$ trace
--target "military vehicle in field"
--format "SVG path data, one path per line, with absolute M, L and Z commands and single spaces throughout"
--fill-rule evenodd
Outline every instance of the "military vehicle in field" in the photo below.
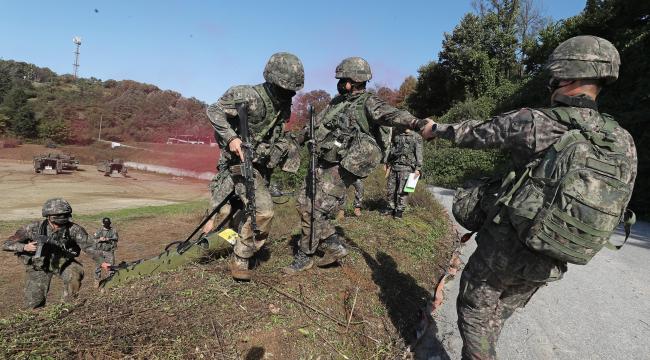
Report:
M 127 168 L 124 164 L 124 161 L 119 159 L 113 159 L 111 160 L 103 160 L 97 164 L 97 170 L 104 173 L 104 176 L 122 176 L 127 177 Z
M 78 170 L 79 162 L 80 161 L 76 159 L 76 157 L 70 154 L 55 154 L 62 162 L 63 170 L 74 170 L 74 171 Z
M 38 173 L 55 175 L 63 172 L 63 161 L 55 154 L 49 154 L 45 155 L 38 155 L 33 158 L 34 172 L 38 174 Z

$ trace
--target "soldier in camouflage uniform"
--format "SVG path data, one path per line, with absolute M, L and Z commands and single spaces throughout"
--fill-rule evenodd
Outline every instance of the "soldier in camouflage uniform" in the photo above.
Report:
M 82 265 L 75 260 L 82 249 L 97 262 L 107 254 L 97 248 L 84 229 L 80 226 L 70 221 L 72 210 L 68 202 L 59 198 L 54 198 L 46 201 L 42 210 L 42 214 L 45 220 L 34 222 L 21 228 L 12 236 L 4 242 L 3 250 L 14 252 L 23 262 L 26 268 L 25 307 L 30 308 L 44 307 L 52 276 L 56 275 L 62 279 L 64 287 L 63 294 L 63 301 L 69 301 L 76 297 L 80 288 L 84 273 Z M 110 265 L 103 262 L 103 266 Z
M 422 137 L 418 134 L 409 130 L 403 131 L 394 131 L 390 150 L 386 164 L 388 175 L 386 187 L 386 193 L 388 204 L 388 208 L 381 212 L 385 215 L 391 214 L 396 218 L 401 218 L 406 206 L 407 193 L 403 191 L 407 180 L 410 174 L 414 172 L 419 177 L 421 173 L 422 161 Z
M 104 252 L 104 256 L 96 261 L 96 267 L 94 275 L 95 277 L 95 282 L 98 284 L 101 279 L 102 264 L 107 263 L 111 265 L 111 266 L 115 264 L 115 252 L 119 238 L 117 230 L 112 227 L 110 218 L 107 217 L 102 219 L 102 228 L 93 234 L 93 238 L 96 242 L 96 248 Z
M 299 164 L 287 156 L 297 145 L 294 140 L 284 133 L 283 126 L 290 116 L 292 98 L 304 85 L 304 71 L 302 63 L 295 55 L 288 53 L 275 53 L 269 60 L 264 70 L 265 83 L 253 86 L 244 85 L 231 87 L 218 101 L 208 107 L 207 114 L 214 129 L 217 142 L 222 150 L 217 173 L 210 184 L 212 206 L 216 206 L 234 190 L 241 202 L 246 202 L 244 179 L 241 174 L 240 164 L 243 159 L 242 142 L 238 135 L 239 119 L 235 104 L 245 102 L 255 157 L 253 163 L 255 170 L 256 221 L 259 233 L 254 237 L 249 216 L 245 223 L 238 226 L 240 235 L 236 242 L 230 271 L 235 280 L 250 280 L 252 274 L 249 268 L 249 259 L 265 244 L 273 214 L 273 203 L 268 187 L 269 179 L 274 168 L 281 166 L 283 170 L 296 172 Z M 235 210 L 233 204 L 228 204 L 220 210 L 218 217 L 224 217 Z M 216 222 L 216 218 L 205 225 L 204 232 L 212 230 Z
M 458 323 L 464 344 L 462 354 L 464 359 L 496 359 L 495 348 L 504 323 L 517 308 L 523 307 L 540 287 L 551 281 L 559 280 L 567 270 L 567 263 L 530 249 L 524 243 L 522 237 L 530 228 L 531 222 L 513 212 L 512 208 L 493 205 L 497 215 L 487 219 L 479 231 L 476 239 L 478 247 L 469 260 L 461 278 L 460 291 L 457 301 Z M 556 48 L 550 57 L 547 67 L 551 76 L 549 84 L 552 106 L 579 117 L 589 126 L 596 128 L 603 127 L 603 118 L 598 111 L 596 99 L 602 87 L 615 81 L 618 77 L 619 57 L 617 50 L 609 41 L 593 36 L 578 36 L 565 41 Z M 543 109 L 524 108 L 497 116 L 487 121 L 466 121 L 456 124 L 448 125 L 429 123 L 422 132 L 426 139 L 437 137 L 452 140 L 459 146 L 477 148 L 499 147 L 509 152 L 518 174 L 534 159 L 539 158 L 570 129 L 552 113 Z M 633 140 L 629 133 L 620 127 L 614 129 L 614 138 L 633 165 L 627 183 L 631 192 L 636 174 L 637 155 Z
M 365 90 L 367 81 L 371 80 L 371 71 L 367 61 L 358 57 L 351 57 L 343 60 L 337 67 L 335 76 L 339 81 L 337 87 L 339 93 L 316 118 L 315 139 L 318 155 L 316 173 L 314 237 L 310 247 L 310 226 L 311 202 L 308 190 L 309 179 L 305 180 L 298 198 L 297 208 L 302 220 L 302 236 L 292 264 L 283 270 L 291 275 L 310 268 L 314 265 L 323 266 L 333 263 L 347 255 L 347 250 L 338 237 L 332 221 L 345 200 L 347 189 L 359 179 L 367 177 L 381 162 L 381 149 L 378 143 L 381 139 L 381 125 L 408 128 L 422 127 L 427 121 L 418 119 L 405 111 L 394 108 L 375 95 Z M 315 262 L 313 256 L 318 249 L 325 254 Z

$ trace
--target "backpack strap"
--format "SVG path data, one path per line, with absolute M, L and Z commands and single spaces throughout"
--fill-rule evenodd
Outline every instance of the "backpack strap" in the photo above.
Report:
M 42 235 L 47 235 L 47 229 L 48 221 L 46 218 L 41 224 L 39 227 L 39 234 Z
M 355 110 L 357 123 L 362 131 L 369 135 L 370 135 L 370 128 L 366 113 L 365 104 L 367 100 L 372 94 L 368 92 L 365 92 L 356 99 L 354 103 Z
M 275 126 L 280 118 L 283 112 L 282 110 L 276 111 L 272 101 L 266 91 L 263 85 L 259 84 L 252 87 L 258 94 L 262 100 L 264 104 L 265 110 L 265 118 L 261 125 L 261 129 L 258 131 L 256 131 L 255 141 L 259 143 Z

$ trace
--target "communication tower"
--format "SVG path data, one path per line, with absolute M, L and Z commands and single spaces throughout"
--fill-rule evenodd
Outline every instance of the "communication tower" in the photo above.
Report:
M 78 75 L 79 61 L 79 50 L 81 43 L 81 39 L 78 35 L 73 38 L 73 42 L 76 46 L 75 55 L 75 61 L 73 65 L 73 70 L 74 78 L 76 79 Z

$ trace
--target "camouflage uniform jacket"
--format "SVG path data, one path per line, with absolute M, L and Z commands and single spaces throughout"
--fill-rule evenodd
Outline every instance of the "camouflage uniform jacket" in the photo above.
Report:
M 107 229 L 103 227 L 93 234 L 93 237 L 96 242 L 96 248 L 103 251 L 114 251 L 117 246 L 117 244 L 119 237 L 117 230 L 113 228 Z M 106 240 L 100 240 L 101 237 L 106 238 Z
M 387 162 L 393 169 L 398 170 L 413 170 L 411 171 L 421 170 L 423 159 L 422 153 L 423 149 L 423 141 L 421 136 L 413 131 L 397 133 L 393 135 L 390 151 Z
M 80 255 L 80 249 L 85 252 L 95 260 L 99 259 L 103 256 L 104 252 L 96 248 L 96 243 L 89 238 L 87 233 L 84 228 L 74 223 L 70 223 L 66 226 L 62 226 L 58 232 L 59 236 L 54 235 L 54 229 L 44 220 L 40 220 L 29 224 L 17 230 L 15 234 L 8 238 L 3 245 L 3 250 L 15 252 L 17 256 L 21 258 L 25 265 L 37 265 L 33 259 L 34 253 L 30 253 L 24 252 L 24 247 L 28 242 L 36 241 L 41 234 L 42 227 L 45 226 L 45 235 L 55 240 L 56 244 L 48 244 L 47 250 L 42 253 L 45 258 L 41 270 L 54 271 L 61 270 L 61 266 Z
M 521 170 L 534 159 L 538 158 L 569 129 L 540 110 L 525 108 L 496 116 L 487 121 L 476 121 L 470 120 L 455 124 L 438 124 L 434 132 L 434 136 L 451 140 L 459 146 L 474 148 L 483 148 L 498 147 L 508 152 L 513 162 L 516 171 Z M 560 279 L 567 268 L 565 263 L 537 253 L 527 248 L 518 238 L 516 229 L 528 224 L 518 223 L 515 216 L 506 216 L 500 224 L 492 222 L 483 227 L 476 238 L 478 246 L 475 255 L 480 256 L 493 271 L 500 271 L 509 273 L 516 277 L 537 282 L 544 282 Z M 564 97 L 560 100 L 556 98 L 554 107 L 564 106 L 571 107 L 583 114 L 585 118 L 598 119 L 591 115 L 598 111 L 595 102 L 585 97 Z M 631 134 L 619 127 L 617 137 L 627 144 L 627 154 L 636 163 L 637 155 Z M 633 184 L 637 170 L 634 166 L 631 184 Z M 603 124 L 590 124 L 596 128 Z
M 290 116 L 291 102 L 283 103 L 278 102 L 272 94 L 269 86 L 265 83 L 253 86 L 242 85 L 229 88 L 217 102 L 208 107 L 207 114 L 215 131 L 215 136 L 221 149 L 228 149 L 228 144 L 233 138 L 238 137 L 239 119 L 235 104 L 246 101 L 251 140 L 256 154 L 255 164 L 267 165 L 274 145 L 283 139 L 283 125 Z M 239 163 L 239 159 L 228 151 L 222 151 L 220 164 L 232 165 Z
M 327 134 L 319 134 L 319 130 L 316 131 L 318 145 L 321 149 L 321 154 L 325 153 L 324 149 L 328 150 L 334 148 L 331 143 L 339 143 L 348 146 L 341 151 L 347 151 L 352 141 L 345 140 L 341 141 L 344 137 L 348 139 L 357 136 L 360 132 L 367 133 L 371 137 L 380 151 L 387 153 L 388 149 L 387 138 L 390 131 L 388 127 L 397 127 L 403 129 L 416 129 L 420 124 L 420 120 L 406 111 L 398 109 L 390 105 L 373 93 L 363 91 L 359 91 L 351 94 L 339 95 L 332 99 L 326 108 L 317 115 L 316 122 L 317 129 L 323 125 L 327 128 Z M 336 162 L 335 157 L 330 157 L 327 161 Z M 382 159 L 384 154 L 377 154 Z M 354 105 L 360 104 L 360 108 Z

